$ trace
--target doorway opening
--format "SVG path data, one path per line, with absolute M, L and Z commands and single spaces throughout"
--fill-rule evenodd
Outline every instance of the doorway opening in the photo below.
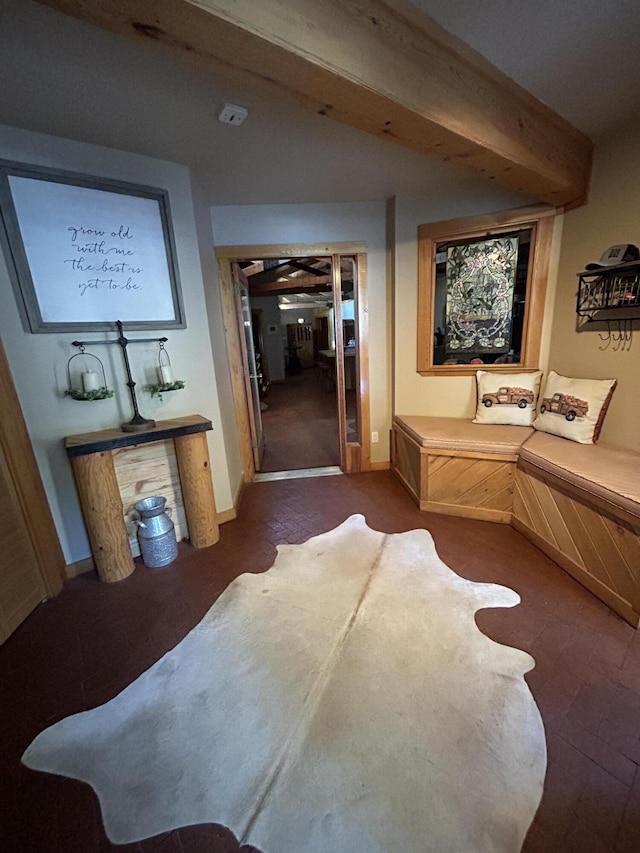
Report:
M 284 472 L 282 476 L 294 476 L 296 471 L 316 476 L 324 472 L 352 472 L 370 469 L 366 281 L 366 256 L 363 245 L 341 244 L 334 246 L 291 246 L 225 247 L 217 250 L 237 422 L 243 459 L 245 480 L 275 476 L 275 472 Z

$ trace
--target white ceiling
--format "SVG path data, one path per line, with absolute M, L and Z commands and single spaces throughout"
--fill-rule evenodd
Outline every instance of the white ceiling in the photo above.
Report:
M 431 16 L 443 27 L 467 43 L 515 81 L 592 138 L 605 134 L 640 113 L 640 0 L 471 0 L 411 0 L 412 4 Z
M 148 46 L 96 29 L 29 0 L 0 0 L 0 123 L 21 127 L 184 163 L 193 169 L 211 204 L 335 202 L 380 200 L 401 193 L 448 193 L 477 191 L 482 180 L 281 100 L 190 67 Z M 635 59 L 640 28 L 640 1 L 630 0 L 539 0 L 535 3 L 510 0 L 412 0 L 446 27 L 580 128 L 596 136 L 640 113 L 640 63 Z M 250 116 L 241 128 L 220 124 L 215 117 L 225 101 L 247 106 Z M 505 192 L 506 204 L 515 197 Z

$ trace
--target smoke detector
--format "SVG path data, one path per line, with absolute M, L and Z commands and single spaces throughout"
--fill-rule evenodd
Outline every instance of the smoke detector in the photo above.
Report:
M 236 126 L 241 126 L 244 122 L 248 115 L 248 111 L 245 107 L 233 104 L 225 104 L 218 115 L 218 120 L 221 122 Z

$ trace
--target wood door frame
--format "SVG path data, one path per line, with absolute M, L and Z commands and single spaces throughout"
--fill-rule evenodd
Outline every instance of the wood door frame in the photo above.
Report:
M 260 466 L 264 448 L 264 435 L 261 422 L 259 433 L 255 410 L 252 404 L 251 375 L 251 367 L 249 363 L 247 343 L 244 331 L 244 318 L 240 288 L 246 284 L 246 289 L 249 302 L 248 309 L 251 316 L 251 311 L 249 285 L 245 275 L 235 261 L 231 261 L 230 267 L 233 301 L 235 313 L 235 328 L 237 333 L 242 369 L 245 401 L 253 468 L 255 472 Z M 241 279 L 237 287 L 234 276 L 237 274 Z
M 62 588 L 65 576 L 65 560 L 50 510 L 20 404 L 15 387 L 4 347 L 0 338 L 0 398 L 2 402 L 0 409 L 0 448 L 6 459 L 7 465 L 34 550 L 40 572 L 47 594 L 51 596 L 58 594 Z
M 346 422 L 339 416 L 340 429 L 341 467 L 345 473 L 371 470 L 368 333 L 367 264 L 366 244 L 357 242 L 319 244 L 277 244 L 216 247 L 215 251 L 218 267 L 227 352 L 229 363 L 244 482 L 251 482 L 255 476 L 250 426 L 249 402 L 246 394 L 241 344 L 238 329 L 236 303 L 232 273 L 232 263 L 249 258 L 302 258 L 310 256 L 332 256 L 334 278 L 337 270 L 339 283 L 339 266 L 335 262 L 336 256 L 349 255 L 355 256 L 357 269 L 358 343 L 359 358 L 358 395 L 360 426 L 360 442 L 346 442 Z M 339 307 L 336 311 L 336 335 L 341 332 Z M 338 377 L 342 374 L 344 383 L 344 367 L 337 358 Z

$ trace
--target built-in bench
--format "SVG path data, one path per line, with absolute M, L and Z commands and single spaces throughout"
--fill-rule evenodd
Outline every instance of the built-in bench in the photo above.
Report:
M 640 453 L 602 445 L 584 445 L 525 427 L 476 424 L 464 419 L 421 416 L 396 416 L 392 432 L 392 468 L 422 510 L 511 524 L 636 628 L 640 622 Z
M 392 438 L 392 467 L 421 509 L 453 515 L 505 523 L 512 522 L 514 476 L 520 447 L 533 431 L 530 427 L 476 424 L 464 419 L 426 416 L 396 416 L 393 423 Z
M 637 628 L 640 621 L 640 453 L 604 445 L 583 445 L 541 432 L 535 432 L 521 448 L 516 472 L 512 524 L 522 533 L 597 596 Z

